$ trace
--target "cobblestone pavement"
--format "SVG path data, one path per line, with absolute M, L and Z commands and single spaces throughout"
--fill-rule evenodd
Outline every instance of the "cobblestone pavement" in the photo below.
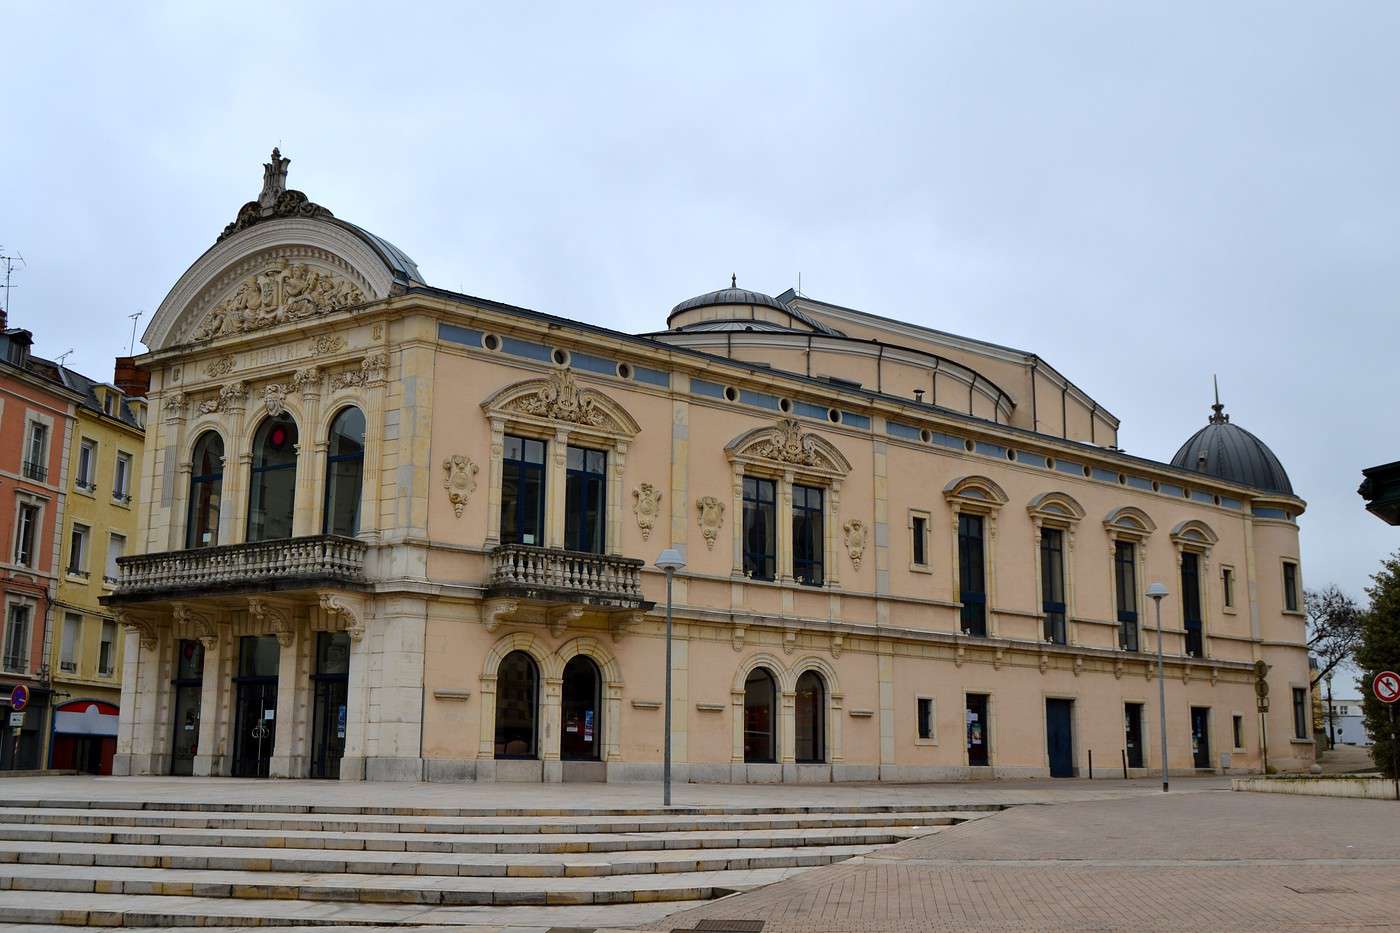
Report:
M 801 876 L 668 917 L 661 930 L 692 930 L 702 919 L 764 920 L 763 932 L 1030 930 L 1400 930 L 1400 805 L 1390 802 L 1218 792 L 1175 793 L 1017 808 L 930 837 L 913 840 L 861 859 L 810 871 Z

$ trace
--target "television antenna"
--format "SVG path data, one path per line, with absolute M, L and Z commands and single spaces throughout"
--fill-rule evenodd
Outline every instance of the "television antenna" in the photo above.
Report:
M 56 357 L 56 361 L 60 367 L 66 367 L 66 358 L 75 352 L 73 348 L 71 348 Z
M 10 309 L 10 291 L 13 286 L 11 280 L 14 267 L 17 261 L 21 267 L 27 267 L 27 261 L 17 252 L 12 256 L 0 252 L 0 265 L 3 265 L 4 279 L 3 285 L 4 297 L 3 305 L 0 310 L 7 314 Z
M 128 356 L 134 355 L 134 345 L 137 323 L 140 318 L 145 312 L 139 309 L 138 311 L 128 316 L 133 322 L 131 340 L 129 344 Z

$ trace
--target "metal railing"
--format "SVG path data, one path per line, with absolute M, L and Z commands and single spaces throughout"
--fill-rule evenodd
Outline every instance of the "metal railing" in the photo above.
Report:
M 491 571 L 489 587 L 499 589 L 554 591 L 563 595 L 573 594 L 617 600 L 642 601 L 641 578 L 642 561 L 638 559 L 516 544 L 498 546 L 490 553 Z
M 367 544 L 355 539 L 330 534 L 121 557 L 116 560 L 121 572 L 116 584 L 117 596 L 176 590 L 198 590 L 250 584 L 276 585 L 279 581 L 314 579 L 354 582 L 363 581 Z
M 41 464 L 27 460 L 23 462 L 23 475 L 25 478 L 39 482 L 46 482 L 48 477 L 48 469 Z

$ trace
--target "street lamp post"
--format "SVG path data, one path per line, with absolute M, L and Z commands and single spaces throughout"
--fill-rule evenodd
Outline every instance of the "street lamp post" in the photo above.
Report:
M 673 607 L 672 588 L 675 571 L 685 568 L 685 560 L 677 548 L 666 548 L 656 560 L 656 566 L 664 572 L 666 577 L 665 681 L 664 726 L 663 805 L 669 807 L 671 803 L 672 725 L 672 627 Z
M 1159 582 L 1154 582 L 1148 587 L 1147 594 L 1154 602 L 1157 627 L 1157 677 L 1159 688 L 1159 726 L 1161 749 L 1162 783 L 1163 792 L 1169 792 L 1168 772 L 1168 746 L 1166 732 L 1165 688 L 1163 647 L 1163 633 L 1161 615 L 1161 602 L 1168 592 L 1165 586 Z

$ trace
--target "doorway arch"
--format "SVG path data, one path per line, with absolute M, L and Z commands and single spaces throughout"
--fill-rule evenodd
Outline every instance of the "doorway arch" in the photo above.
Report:
M 561 703 L 562 725 L 560 732 L 560 759 L 568 761 L 598 761 L 603 759 L 603 692 L 602 673 L 592 658 L 584 654 L 577 654 L 566 663 L 563 670 Z
M 496 675 L 495 694 L 495 726 L 494 757 L 498 759 L 539 759 L 539 669 L 533 657 L 525 651 L 515 650 L 508 653 L 501 661 Z

